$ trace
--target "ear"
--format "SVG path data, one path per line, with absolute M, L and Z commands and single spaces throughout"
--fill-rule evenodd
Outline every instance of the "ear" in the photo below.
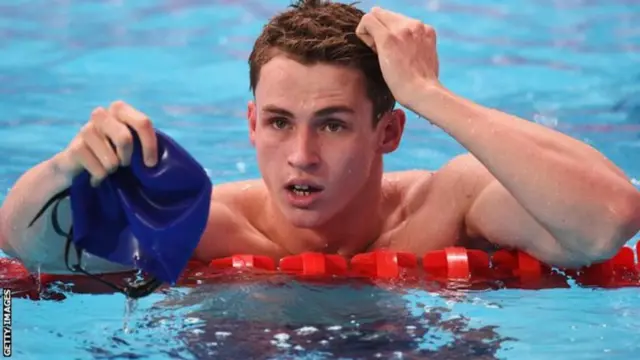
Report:
M 383 115 L 378 124 L 379 130 L 379 148 L 382 153 L 390 153 L 396 150 L 400 143 L 406 120 L 406 113 L 401 109 L 396 109 Z
M 257 119 L 256 105 L 255 105 L 254 101 L 250 101 L 248 102 L 247 111 L 247 117 L 249 128 L 249 138 L 252 145 L 253 146 L 255 146 L 255 134 Z

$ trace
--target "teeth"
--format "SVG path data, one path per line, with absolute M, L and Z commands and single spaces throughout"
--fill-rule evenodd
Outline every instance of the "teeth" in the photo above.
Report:
M 313 192 L 312 190 L 312 186 L 306 185 L 292 185 L 290 188 L 293 193 L 298 196 L 308 196 Z
M 293 190 L 293 191 L 296 195 L 301 196 L 306 196 L 310 195 L 310 192 L 308 191 L 303 191 L 296 189 Z

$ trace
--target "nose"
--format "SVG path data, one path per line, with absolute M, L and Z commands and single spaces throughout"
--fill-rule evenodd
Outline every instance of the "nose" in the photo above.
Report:
M 320 164 L 319 149 L 318 141 L 310 131 L 301 129 L 296 134 L 292 142 L 292 148 L 288 157 L 288 163 L 290 166 L 299 170 L 308 171 L 315 169 Z

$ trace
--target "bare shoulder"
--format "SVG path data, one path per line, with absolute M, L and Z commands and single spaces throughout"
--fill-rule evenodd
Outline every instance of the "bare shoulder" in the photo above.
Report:
M 381 240 L 380 245 L 386 245 L 401 249 L 420 252 L 457 244 L 464 246 L 479 246 L 479 241 L 468 237 L 465 225 L 465 216 L 475 199 L 490 182 L 493 177 L 477 159 L 467 154 L 455 157 L 441 168 L 435 171 L 415 170 L 389 173 L 385 174 L 383 190 L 387 199 L 387 206 L 389 217 L 386 237 Z
M 212 193 L 212 203 L 223 204 L 233 210 L 240 213 L 245 214 L 253 211 L 257 208 L 256 204 L 261 204 L 261 201 L 266 199 L 267 195 L 267 190 L 264 183 L 261 179 L 251 179 L 214 185 Z
M 427 170 L 414 170 L 385 173 L 383 190 L 390 193 L 397 193 L 406 200 L 406 205 L 413 209 L 418 208 L 425 204 L 426 198 L 431 196 L 444 197 L 457 200 L 472 199 L 494 178 L 482 163 L 470 154 L 464 154 L 455 157 L 438 170 L 431 171 Z
M 253 221 L 260 211 L 260 204 L 264 204 L 266 193 L 266 188 L 261 180 L 255 179 L 214 185 L 211 200 L 209 220 L 201 241 L 196 250 L 196 257 L 206 260 L 213 258 L 223 257 L 238 253 L 250 253 L 277 257 L 282 250 L 268 239 L 253 225 Z
M 263 209 L 264 204 L 267 202 L 268 192 L 264 183 L 261 179 L 251 179 L 247 180 L 226 183 L 215 185 L 213 189 L 211 198 L 212 210 L 221 209 L 232 213 L 236 222 L 240 221 L 244 222 L 243 226 L 247 227 L 257 218 Z

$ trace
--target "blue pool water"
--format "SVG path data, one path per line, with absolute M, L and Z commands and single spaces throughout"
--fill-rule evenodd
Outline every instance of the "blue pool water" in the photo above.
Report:
M 320 285 L 275 278 L 268 282 L 202 286 L 196 289 L 177 288 L 140 300 L 128 316 L 126 299 L 120 295 L 71 295 L 61 302 L 14 299 L 13 320 L 14 357 L 18 359 L 68 359 L 340 358 L 535 359 L 635 359 L 640 351 L 640 293 L 636 288 L 601 290 L 572 285 L 570 289 L 466 291 L 431 291 L 417 288 L 399 289 L 350 285 Z M 0 202 L 23 171 L 63 149 L 86 120 L 92 109 L 122 98 L 149 114 L 157 126 L 175 138 L 207 168 L 215 184 L 258 176 L 243 117 L 249 96 L 246 57 L 265 20 L 290 1 L 112 0 L 71 1 L 67 0 L 14 1 L 0 3 L 0 181 Z M 516 1 L 460 0 L 448 1 L 389 0 L 361 2 L 361 8 L 381 5 L 428 22 L 438 30 L 443 84 L 477 102 L 531 119 L 592 144 L 615 161 L 640 187 L 640 5 L 636 0 L 524 0 Z M 436 168 L 464 150 L 452 139 L 420 118 L 410 117 L 401 149 L 387 158 L 386 169 Z

